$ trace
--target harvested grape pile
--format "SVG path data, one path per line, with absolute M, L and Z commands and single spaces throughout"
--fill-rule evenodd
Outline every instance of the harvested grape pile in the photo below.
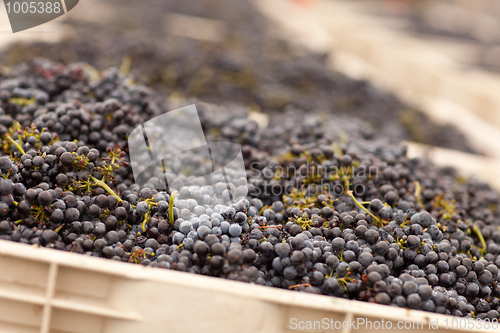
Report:
M 164 102 L 152 91 L 111 69 L 91 79 L 83 64 L 66 66 L 45 61 L 24 64 L 2 75 L 0 84 L 2 152 L 0 159 L 0 239 L 132 263 L 182 271 L 275 287 L 466 317 L 499 319 L 500 273 L 500 196 L 484 184 L 460 178 L 453 170 L 442 170 L 425 161 L 405 158 L 405 148 L 393 145 L 393 141 L 368 130 L 365 123 L 347 118 L 298 121 L 291 112 L 286 119 L 274 120 L 267 129 L 248 119 L 244 107 L 225 108 L 201 103 L 198 108 L 207 138 L 228 140 L 240 144 L 247 172 L 246 179 L 231 177 L 228 186 L 220 181 L 209 187 L 203 183 L 158 192 L 153 184 L 159 180 L 151 178 L 142 186 L 135 183 L 129 162 L 127 136 L 138 125 L 174 106 L 174 101 Z M 248 197 L 240 191 L 247 180 Z M 350 140 L 345 139 L 341 129 L 350 132 Z
M 113 14 L 97 22 L 79 21 L 75 11 L 75 20 L 67 22 L 68 28 L 76 30 L 74 36 L 55 44 L 34 43 L 14 45 L 0 54 L 2 65 L 12 65 L 38 56 L 68 63 L 84 61 L 99 69 L 120 65 L 121 59 L 131 59 L 131 64 L 123 65 L 151 85 L 165 93 L 198 98 L 207 102 L 223 105 L 234 102 L 271 114 L 296 109 L 307 115 L 325 112 L 330 115 L 347 116 L 364 120 L 376 131 L 398 140 L 407 140 L 470 152 L 474 151 L 460 132 L 452 126 L 435 124 L 425 114 L 404 104 L 391 95 L 378 90 L 366 82 L 353 80 L 328 69 L 326 55 L 319 55 L 303 50 L 276 37 L 269 31 L 277 29 L 248 0 L 180 1 L 150 0 L 146 6 L 140 1 L 125 0 L 120 2 L 112 1 L 104 2 L 113 6 Z M 185 38 L 172 34 L 168 27 L 170 13 L 178 13 L 214 19 L 226 26 L 225 34 L 219 42 Z

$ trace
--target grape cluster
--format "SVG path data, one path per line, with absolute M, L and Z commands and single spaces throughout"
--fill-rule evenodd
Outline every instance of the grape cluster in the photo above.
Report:
M 71 141 L 76 140 L 81 145 L 88 145 L 103 152 L 108 148 L 117 145 L 125 148 L 127 136 L 135 126 L 149 119 L 160 112 L 151 97 L 150 89 L 133 83 L 132 79 L 120 76 L 117 69 L 111 68 L 99 74 L 94 73 L 83 64 L 65 66 L 41 59 L 17 67 L 5 77 L 0 85 L 0 131 L 3 135 L 16 123 L 20 128 L 29 127 L 34 123 L 40 129 L 45 128 L 57 134 L 61 140 Z M 99 78 L 92 78 L 93 73 Z

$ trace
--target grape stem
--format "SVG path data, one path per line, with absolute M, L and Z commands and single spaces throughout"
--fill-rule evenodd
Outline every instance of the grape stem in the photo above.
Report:
M 101 187 L 117 199 L 118 203 L 121 203 L 122 201 L 122 200 L 107 184 L 101 180 L 99 180 L 92 176 L 89 177 L 94 181 L 94 183 L 97 185 Z
M 144 233 L 146 230 L 146 224 L 149 222 L 150 218 L 149 209 L 148 212 L 144 215 L 144 219 L 142 225 L 142 229 Z
M 474 224 L 472 226 L 473 231 L 475 232 L 479 239 L 481 243 L 482 247 L 480 249 L 478 246 L 479 251 L 484 254 L 485 252 L 486 254 L 487 246 L 487 245 L 483 236 L 479 228 Z
M 299 284 L 290 286 L 289 288 L 290 290 L 295 288 L 299 288 L 303 286 L 304 287 L 310 287 L 312 286 L 308 283 L 302 283 L 304 284 Z
M 347 193 L 352 199 L 356 205 L 372 217 L 376 222 L 380 222 L 380 218 L 377 217 L 363 206 L 354 196 L 352 191 L 348 191 Z
M 422 190 L 421 187 L 420 183 L 418 181 L 414 181 L 415 188 L 415 192 L 414 194 L 416 201 L 417 204 L 423 209 L 425 209 L 425 205 L 423 203 L 420 198 L 421 190 Z
M 173 191 L 170 196 L 169 205 L 169 216 L 170 222 L 173 227 L 174 224 L 174 214 L 173 210 L 174 202 L 175 195 L 179 192 L 177 191 Z
M 75 99 L 74 102 L 76 104 L 83 110 L 90 115 L 92 120 L 94 119 L 94 117 L 90 111 L 84 107 L 83 103 L 77 99 Z
M 119 71 L 122 75 L 126 76 L 129 72 L 131 67 L 132 62 L 132 58 L 128 55 L 126 55 L 122 58 L 122 62 Z
M 25 153 L 20 144 L 18 143 L 9 136 L 7 136 L 7 138 L 20 152 L 24 155 Z

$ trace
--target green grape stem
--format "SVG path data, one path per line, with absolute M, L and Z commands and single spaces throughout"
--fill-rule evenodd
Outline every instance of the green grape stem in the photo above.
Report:
M 142 223 L 142 229 L 144 233 L 146 230 L 146 225 L 149 221 L 150 219 L 149 210 L 148 213 L 145 214 L 144 219 Z
M 169 216 L 170 222 L 173 227 L 174 224 L 174 214 L 173 210 L 174 202 L 175 195 L 179 192 L 177 191 L 173 191 L 170 196 L 169 205 Z
M 375 222 L 380 222 L 380 218 L 377 217 L 363 206 L 359 201 L 358 202 L 354 196 L 352 191 L 348 191 L 347 193 L 353 200 L 356 205 L 368 214 L 373 218 Z
M 24 155 L 25 153 L 20 144 L 18 143 L 9 136 L 7 136 L 7 138 L 20 152 Z M 20 139 L 21 141 L 21 138 Z
M 481 243 L 482 247 L 483 248 L 480 248 L 478 247 L 481 253 L 486 253 L 487 249 L 487 245 L 483 236 L 479 228 L 474 224 L 472 226 L 473 231 L 475 232 L 479 239 Z
M 119 204 L 120 202 L 121 204 L 122 200 L 107 184 L 101 180 L 99 180 L 92 176 L 89 177 L 94 181 L 94 183 L 97 185 L 101 187 L 105 190 L 110 194 L 113 195 L 117 200 Z

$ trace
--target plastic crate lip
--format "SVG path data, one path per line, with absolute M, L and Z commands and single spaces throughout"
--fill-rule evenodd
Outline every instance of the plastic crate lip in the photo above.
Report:
M 429 321 L 438 319 L 441 324 L 446 318 L 450 319 L 455 317 L 418 310 L 388 306 L 324 295 L 316 295 L 289 291 L 277 288 L 226 280 L 221 278 L 205 276 L 153 267 L 149 267 L 102 258 L 85 256 L 85 255 L 54 250 L 4 240 L 0 240 L 0 255 L 14 257 L 30 261 L 36 261 L 86 271 L 91 271 L 138 281 L 145 280 L 178 285 L 178 286 L 218 293 L 230 294 L 237 297 L 246 298 L 277 304 L 301 308 L 315 309 L 339 314 L 350 315 L 356 317 L 380 318 L 397 321 L 422 321 L 425 327 L 429 325 Z M 456 331 L 471 332 L 491 332 L 491 330 L 461 330 Z M 141 320 L 138 316 L 130 320 Z

